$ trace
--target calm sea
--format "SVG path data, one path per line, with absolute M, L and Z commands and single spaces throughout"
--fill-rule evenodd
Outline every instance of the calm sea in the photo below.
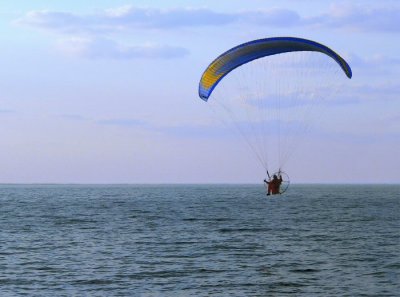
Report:
M 263 185 L 242 185 L 113 186 L 55 185 L 0 185 L 0 296 L 222 296 L 400 296 L 400 186 L 391 185 L 311 186 L 302 185 L 292 186 L 285 195 L 266 198 Z

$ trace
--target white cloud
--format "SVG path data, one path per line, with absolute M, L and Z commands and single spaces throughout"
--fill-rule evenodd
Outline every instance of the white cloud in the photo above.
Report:
M 56 12 L 43 10 L 41 11 L 31 11 L 21 18 L 15 21 L 18 24 L 27 25 L 52 31 L 60 32 L 64 33 L 71 32 L 75 32 L 79 30 L 79 28 L 85 28 L 87 25 L 88 18 L 82 17 L 77 16 L 73 14 L 64 12 Z
M 15 113 L 16 111 L 15 110 L 7 109 L 0 109 L 0 114 L 6 114 Z
M 394 32 L 398 32 L 400 29 L 399 14 L 400 16 L 400 7 L 369 8 L 359 5 L 336 5 L 331 6 L 329 12 L 321 15 L 308 18 L 307 22 L 311 25 L 317 25 L 322 27 L 335 28 L 342 28 L 366 32 L 373 31 Z
M 103 120 L 97 121 L 98 124 L 105 125 L 121 126 L 126 127 L 139 127 L 137 126 L 143 127 L 148 125 L 144 122 L 140 120 L 134 119 L 129 119 L 123 118 L 125 119 L 113 119 Z
M 184 48 L 175 46 L 155 44 L 124 45 L 113 40 L 116 33 L 148 29 L 166 30 L 186 27 L 218 26 L 236 23 L 240 23 L 249 25 L 277 27 L 281 28 L 290 27 L 303 27 L 340 28 L 363 31 L 400 31 L 400 24 L 397 17 L 400 13 L 400 8 L 365 8 L 360 6 L 334 5 L 328 12 L 314 16 L 301 16 L 295 10 L 275 8 L 264 10 L 253 10 L 229 13 L 219 12 L 204 8 L 185 8 L 167 9 L 139 8 L 128 5 L 109 9 L 99 13 L 80 15 L 66 12 L 48 11 L 31 11 L 16 21 L 18 23 L 63 35 L 57 47 L 67 54 L 92 58 L 107 58 L 120 59 L 143 58 L 175 58 L 182 57 L 188 54 L 188 50 Z M 377 57 L 376 61 L 387 60 L 387 57 Z M 355 57 L 355 61 L 361 64 L 366 63 Z
M 132 6 L 130 5 L 126 5 L 120 7 L 107 9 L 105 10 L 105 14 L 111 17 L 121 17 L 125 16 L 129 14 L 132 8 Z
M 183 27 L 206 26 L 218 26 L 238 22 L 243 22 L 255 25 L 266 25 L 278 27 L 307 26 L 316 26 L 332 28 L 347 28 L 362 31 L 381 31 L 396 32 L 400 30 L 400 23 L 398 19 L 400 8 L 396 7 L 374 8 L 366 8 L 362 6 L 348 5 L 332 5 L 328 12 L 312 16 L 301 16 L 294 10 L 274 8 L 275 9 L 246 11 L 231 13 L 219 12 L 203 8 L 179 8 L 166 10 L 150 8 L 141 8 L 130 6 L 125 6 L 109 9 L 101 13 L 84 15 L 78 15 L 66 12 L 36 11 L 29 12 L 18 20 L 18 23 L 48 30 L 66 33 L 96 33 L 125 30 L 140 29 L 166 29 Z
M 388 66 L 396 66 L 400 64 L 400 59 L 391 57 L 385 55 L 379 54 L 372 55 L 368 57 L 361 57 L 356 54 L 352 53 L 347 55 L 346 54 L 346 59 L 350 62 L 353 67 L 359 67 L 373 69 L 375 73 L 377 67 L 378 68 L 382 66 L 386 68 Z
M 101 13 L 81 16 L 70 13 L 63 12 L 41 11 L 33 11 L 29 12 L 24 16 L 17 20 L 17 23 L 57 32 L 66 33 L 100 33 L 123 30 L 147 28 L 160 28 L 165 29 L 169 28 L 199 26 L 208 25 L 221 25 L 233 22 L 237 19 L 238 15 L 215 12 L 207 9 L 200 9 L 184 8 L 165 10 L 156 9 L 136 8 L 130 6 L 118 7 L 120 8 L 109 9 Z
M 76 37 L 72 37 L 70 38 L 66 38 L 59 41 L 57 47 L 61 51 L 69 55 L 90 58 L 126 59 L 145 58 L 150 58 L 152 59 L 157 58 L 168 59 L 184 57 L 189 53 L 187 49 L 180 47 L 176 47 L 165 45 L 150 44 L 130 46 L 120 44 L 110 39 L 104 38 Z
M 237 14 L 237 19 L 243 22 L 259 25 L 281 26 L 286 27 L 290 27 L 300 25 L 304 22 L 300 15 L 296 12 L 291 10 L 285 9 L 269 9 L 271 10 L 254 11 L 250 11 Z

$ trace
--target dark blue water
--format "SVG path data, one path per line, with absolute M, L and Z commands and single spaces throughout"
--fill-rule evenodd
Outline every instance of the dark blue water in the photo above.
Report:
M 400 296 L 400 186 L 293 186 L 284 196 L 267 198 L 262 186 L 27 186 L 2 185 L 0 189 L 0 296 Z

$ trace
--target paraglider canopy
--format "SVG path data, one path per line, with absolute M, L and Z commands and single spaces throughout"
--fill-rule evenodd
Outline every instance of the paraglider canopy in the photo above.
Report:
M 303 51 L 312 51 L 324 53 L 336 61 L 345 73 L 348 78 L 352 78 L 352 72 L 350 67 L 346 61 L 331 49 L 326 46 L 311 40 L 293 37 L 276 37 L 272 38 L 269 38 L 254 40 L 237 46 L 227 51 L 215 59 L 207 68 L 204 72 L 200 81 L 199 88 L 199 95 L 201 99 L 207 101 L 213 90 L 222 78 L 234 69 L 244 64 L 259 58 L 272 55 L 290 52 Z

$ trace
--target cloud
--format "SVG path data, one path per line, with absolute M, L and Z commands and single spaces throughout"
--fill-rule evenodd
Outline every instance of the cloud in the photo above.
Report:
M 231 137 L 232 131 L 231 127 L 223 126 L 220 122 L 206 123 L 196 123 L 194 124 L 178 118 L 178 122 L 170 123 L 172 122 L 159 123 L 149 120 L 130 118 L 114 118 L 110 119 L 96 120 L 94 122 L 100 125 L 111 126 L 118 128 L 135 128 L 149 132 L 162 134 L 179 138 L 216 138 Z
M 15 110 L 7 109 L 0 109 L 0 114 L 6 114 L 15 113 L 16 111 Z
M 168 10 L 148 9 L 139 9 L 131 8 L 127 14 L 125 14 L 123 18 L 117 20 L 123 20 L 127 25 L 142 27 L 171 28 L 193 26 L 199 26 L 210 25 L 217 26 L 227 24 L 233 22 L 235 19 L 235 15 L 225 13 L 221 13 L 206 9 L 195 9 L 185 8 Z
M 309 18 L 308 21 L 311 25 L 319 25 L 332 28 L 346 28 L 355 30 L 368 32 L 371 31 L 375 31 L 398 32 L 400 29 L 400 23 L 398 20 L 400 13 L 400 7 L 371 8 L 363 6 L 347 5 L 333 5 L 328 13 L 315 17 Z
M 41 11 L 31 11 L 16 21 L 17 23 L 30 26 L 63 33 L 101 33 L 113 31 L 120 31 L 132 29 L 155 28 L 160 28 L 165 29 L 170 28 L 200 26 L 208 25 L 217 26 L 233 22 L 237 19 L 237 15 L 216 12 L 206 9 L 200 9 L 182 8 L 167 10 L 140 8 L 135 8 L 131 6 L 121 7 L 107 10 L 101 13 L 81 16 L 70 13 L 63 12 Z
M 294 11 L 286 9 L 272 9 L 268 10 L 258 11 L 253 11 L 243 12 L 236 15 L 236 19 L 242 22 L 259 25 L 266 25 L 278 27 L 291 27 L 301 25 L 304 23 L 304 20 Z
M 147 125 L 146 123 L 140 120 L 134 119 L 110 119 L 106 120 L 101 120 L 97 121 L 98 124 L 105 125 L 117 126 L 128 127 L 146 127 Z
M 121 44 L 113 40 L 122 32 L 128 33 L 137 30 L 165 30 L 211 26 L 215 27 L 232 24 L 245 24 L 249 26 L 268 26 L 274 28 L 316 28 L 354 30 L 368 32 L 372 31 L 395 32 L 400 31 L 400 24 L 397 17 L 400 13 L 400 8 L 395 7 L 373 8 L 366 8 L 360 5 L 332 5 L 329 11 L 318 15 L 310 16 L 301 15 L 294 10 L 277 8 L 262 10 L 250 10 L 226 13 L 204 8 L 188 8 L 162 9 L 134 7 L 129 5 L 106 10 L 96 13 L 79 15 L 74 13 L 46 10 L 29 12 L 17 20 L 16 23 L 40 29 L 61 35 L 57 46 L 62 52 L 72 55 L 89 58 L 127 59 L 142 58 L 156 58 L 167 59 L 184 57 L 189 54 L 188 50 L 182 47 L 152 43 L 132 45 Z M 364 61 L 354 55 L 352 59 L 361 66 L 373 63 L 379 67 L 379 62 L 389 61 L 389 57 L 376 56 L 374 60 Z
M 64 119 L 76 121 L 84 121 L 89 119 L 81 115 L 75 114 L 60 114 L 59 117 Z
M 313 16 L 301 16 L 294 10 L 276 8 L 265 10 L 244 11 L 229 13 L 219 12 L 204 8 L 179 8 L 166 10 L 150 8 L 141 8 L 130 6 L 126 6 L 109 9 L 97 14 L 79 15 L 66 12 L 40 11 L 31 11 L 16 21 L 17 23 L 52 31 L 64 33 L 99 33 L 132 30 L 137 29 L 164 29 L 205 26 L 220 26 L 240 22 L 252 25 L 267 25 L 275 27 L 284 27 L 303 26 L 308 27 L 343 28 L 362 31 L 379 31 L 396 32 L 400 30 L 400 23 L 398 19 L 400 7 L 368 8 L 359 5 L 332 5 L 328 12 Z
M 156 58 L 166 59 L 179 58 L 186 56 L 189 52 L 188 50 L 182 47 L 176 47 L 165 45 L 159 45 L 153 44 L 130 46 L 122 45 L 110 39 L 104 38 L 74 37 L 64 38 L 58 42 L 57 47 L 60 51 L 69 55 L 94 59 L 99 58 L 122 59 L 149 58 L 153 59 Z
M 338 95 L 333 96 L 327 103 L 331 106 L 341 106 L 352 105 L 361 107 L 363 106 L 380 105 L 397 104 L 398 100 L 398 95 L 400 91 L 400 86 L 396 84 L 392 83 L 384 83 L 374 82 L 376 83 L 363 84 L 359 84 L 349 85 L 345 90 L 341 90 Z
M 369 70 L 367 69 L 373 70 L 374 75 L 376 73 L 379 68 L 383 68 L 388 71 L 388 66 L 392 66 L 397 67 L 400 63 L 400 59 L 380 54 L 373 55 L 368 57 L 361 57 L 356 54 L 352 53 L 346 55 L 346 60 L 349 61 L 350 65 L 354 68 L 359 68 L 365 70 Z
M 373 84 L 369 83 L 368 85 L 360 85 L 354 87 L 354 93 L 358 94 L 364 98 L 371 98 L 371 100 L 378 100 L 383 102 L 397 100 L 398 96 L 400 92 L 400 85 L 396 83 L 377 83 Z
M 84 17 L 77 16 L 71 13 L 61 12 L 55 12 L 45 10 L 41 11 L 31 11 L 21 18 L 17 19 L 16 22 L 18 24 L 26 25 L 38 28 L 41 28 L 52 31 L 65 33 L 80 32 L 88 28 L 92 17 L 88 16 Z

